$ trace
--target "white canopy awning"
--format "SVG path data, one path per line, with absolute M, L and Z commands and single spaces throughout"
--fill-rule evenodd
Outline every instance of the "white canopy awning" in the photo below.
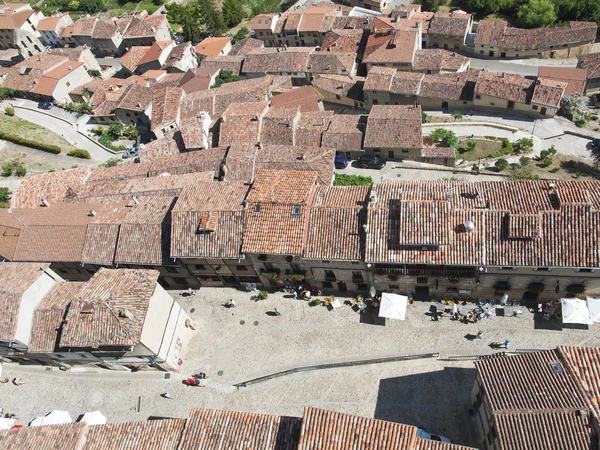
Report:
M 580 324 L 592 324 L 592 320 L 590 320 L 590 314 L 586 301 L 575 298 L 561 298 L 562 310 L 562 319 L 563 323 Z
M 380 306 L 379 313 L 379 317 L 393 318 L 394 319 L 405 320 L 408 301 L 408 297 L 390 293 L 382 293 Z
M 71 423 L 72 419 L 67 411 L 55 410 L 46 416 L 38 417 L 31 422 L 30 426 L 54 425 Z
M 589 312 L 590 314 L 590 319 L 594 322 L 600 322 L 600 297 L 589 297 L 588 295 L 587 299 Z
M 80 422 L 84 422 L 90 425 L 105 424 L 107 423 L 107 418 L 99 411 L 94 411 L 92 412 L 88 412 L 84 414 L 80 421 Z
M 0 418 L 0 430 L 4 430 L 9 429 L 15 424 L 16 419 L 2 418 Z

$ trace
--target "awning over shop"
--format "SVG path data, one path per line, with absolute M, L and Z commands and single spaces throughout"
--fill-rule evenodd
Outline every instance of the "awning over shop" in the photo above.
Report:
M 584 324 L 588 325 L 593 323 L 590 318 L 590 314 L 586 301 L 575 298 L 561 298 L 562 312 L 562 319 L 563 323 L 578 324 Z
M 379 317 L 383 317 L 402 320 L 405 320 L 408 301 L 408 297 L 390 293 L 383 293 L 381 297 L 381 302 L 379 312 Z

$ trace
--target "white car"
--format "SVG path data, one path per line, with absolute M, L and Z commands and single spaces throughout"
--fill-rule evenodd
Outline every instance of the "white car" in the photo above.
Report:
M 417 437 L 424 439 L 442 442 L 447 443 L 451 443 L 450 439 L 446 437 L 428 433 L 421 429 L 417 429 Z

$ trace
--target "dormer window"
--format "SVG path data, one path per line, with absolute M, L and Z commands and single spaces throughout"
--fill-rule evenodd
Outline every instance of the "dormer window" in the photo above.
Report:
M 294 206 L 292 211 L 292 215 L 295 216 L 299 216 L 301 211 L 301 210 L 300 206 Z
M 260 212 L 261 207 L 260 203 L 257 203 L 255 206 L 254 211 L 256 212 Z

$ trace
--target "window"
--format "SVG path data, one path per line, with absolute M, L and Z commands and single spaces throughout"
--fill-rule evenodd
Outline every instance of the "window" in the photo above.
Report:
M 328 260 L 322 260 L 322 263 L 330 263 L 330 261 Z
M 174 278 L 175 285 L 176 284 L 180 285 L 184 285 L 188 284 L 186 279 L 184 278 Z
M 258 202 L 255 206 L 254 211 L 256 212 L 260 212 L 261 208 L 260 202 L 259 204 Z
M 130 113 L 126 113 L 126 117 L 131 117 Z
M 352 261 L 352 263 L 350 264 L 357 265 L 361 263 L 358 261 Z
M 134 111 L 134 116 L 137 117 L 139 116 L 139 113 L 135 112 Z
M 194 266 L 196 270 L 206 270 L 206 267 L 204 265 L 200 264 L 195 264 L 195 266 Z
M 332 284 L 333 283 L 325 281 L 327 282 L 323 282 L 322 285 L 323 288 L 332 288 Z
M 379 149 L 374 149 L 374 152 L 378 153 L 382 150 Z
M 166 267 L 167 272 L 170 273 L 178 273 L 178 270 L 176 268 L 172 267 Z
M 373 104 L 376 105 L 378 104 L 378 100 L 377 99 L 373 99 Z
M 484 54 L 484 51 L 482 50 L 480 50 L 480 54 Z M 483 47 L 483 46 L 482 45 L 482 47 Z
M 339 100 L 341 99 L 341 96 L 340 95 L 336 95 L 336 99 Z
M 249 269 L 245 266 L 236 266 L 236 270 L 244 272 L 248 270 Z
M 578 272 L 587 273 L 593 273 L 594 271 L 593 269 L 585 268 L 582 268 L 578 269 Z
M 534 110 L 538 110 L 538 106 L 536 105 L 532 105 L 532 109 Z
M 263 36 L 265 34 L 261 31 L 259 31 L 258 34 L 259 36 Z
M 549 271 L 552 270 L 548 267 L 539 267 L 535 270 L 540 271 Z
M 410 151 L 407 149 L 402 149 L 402 153 L 407 153 Z
M 300 215 L 301 209 L 299 206 L 294 206 L 292 211 L 292 215 L 294 216 L 298 216 Z
M 501 270 L 514 270 L 514 267 L 510 266 L 504 266 L 506 267 L 501 267 Z
M 333 282 L 337 281 L 336 280 L 336 277 L 334 272 L 330 270 L 326 270 L 325 273 L 325 275 L 326 281 Z
M 416 282 L 418 284 L 427 284 L 428 282 L 428 277 L 424 276 L 419 276 L 421 277 L 417 277 Z
M 494 102 L 490 102 L 491 107 L 492 106 L 495 106 L 495 103 Z

